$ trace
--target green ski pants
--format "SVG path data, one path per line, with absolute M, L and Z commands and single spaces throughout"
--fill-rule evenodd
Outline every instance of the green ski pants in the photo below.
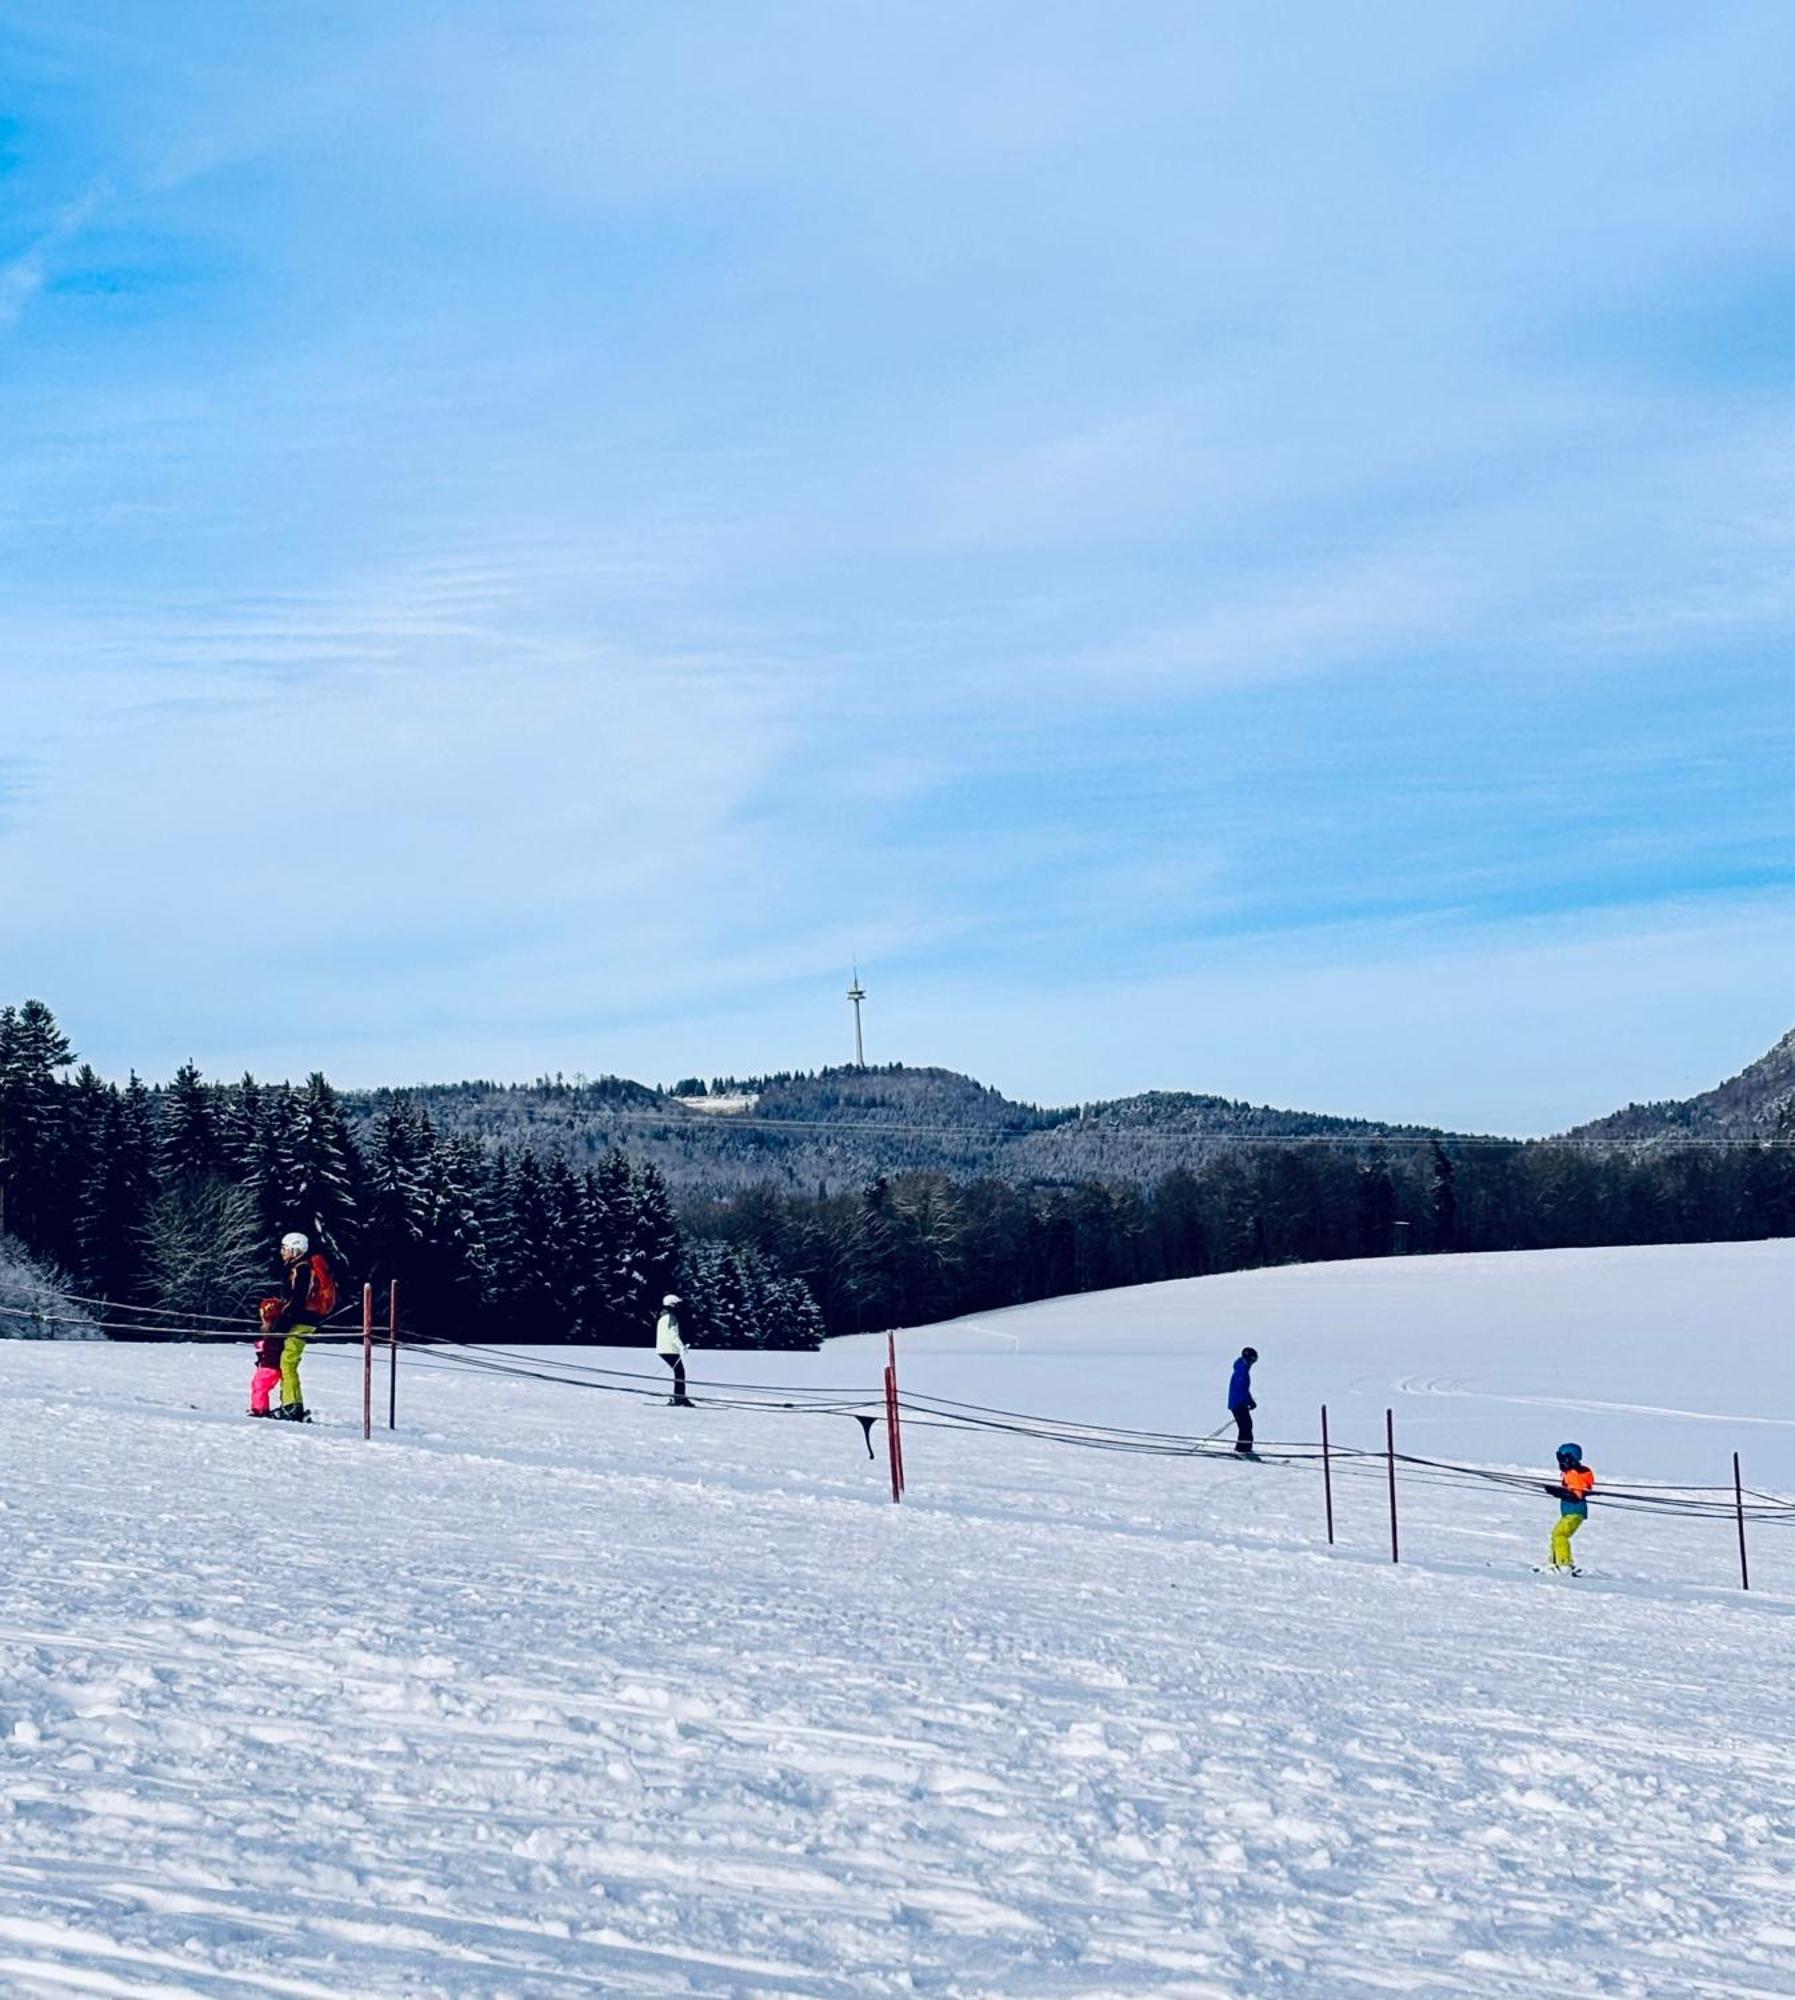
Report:
M 283 1405 L 297 1405 L 303 1402 L 299 1370 L 301 1358 L 308 1341 L 316 1330 L 315 1325 L 299 1325 L 290 1330 L 283 1346 L 281 1358 L 281 1397 Z

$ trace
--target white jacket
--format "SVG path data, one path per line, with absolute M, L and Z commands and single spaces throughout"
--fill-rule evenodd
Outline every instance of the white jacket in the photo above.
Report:
M 685 1345 L 680 1334 L 677 1314 L 669 1310 L 662 1312 L 657 1322 L 656 1335 L 656 1347 L 658 1355 L 679 1356 L 685 1352 Z

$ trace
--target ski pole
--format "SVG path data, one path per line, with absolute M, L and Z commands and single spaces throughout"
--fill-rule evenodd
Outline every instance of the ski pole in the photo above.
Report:
M 1325 1403 L 1321 1406 L 1321 1435 L 1327 1544 L 1334 1547 L 1335 1540 L 1330 1439 L 1328 1409 Z

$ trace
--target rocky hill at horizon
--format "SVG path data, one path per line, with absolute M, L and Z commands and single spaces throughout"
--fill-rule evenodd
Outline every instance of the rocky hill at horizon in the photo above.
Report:
M 1790 1031 L 1762 1056 L 1713 1089 L 1687 1099 L 1631 1104 L 1605 1117 L 1575 1128 L 1563 1136 L 1580 1143 L 1604 1143 L 1650 1151 L 1692 1142 L 1727 1143 L 1795 1139 L 1795 1030 Z

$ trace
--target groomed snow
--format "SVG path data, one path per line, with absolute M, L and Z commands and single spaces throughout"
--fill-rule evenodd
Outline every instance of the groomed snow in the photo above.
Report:
M 1381 1473 L 1342 1473 L 1339 1548 L 1323 1546 L 1319 1476 L 1307 1466 L 1114 1456 L 1031 1440 L 912 1427 L 902 1509 L 846 1416 L 695 1409 L 406 1363 L 397 1437 L 361 1443 L 357 1362 L 316 1351 L 306 1366 L 325 1423 L 304 1431 L 242 1418 L 249 1350 L 0 1343 L 0 1993 L 10 1996 L 886 1996 L 1630 1996 L 1795 1995 L 1795 1527 L 1753 1527 L 1753 1593 L 1739 1592 L 1732 1524 L 1596 1509 L 1578 1550 L 1595 1572 L 1573 1582 L 1536 1575 L 1555 1507 L 1544 1495 L 1404 1481 L 1402 1566 L 1389 1563 Z M 1795 1243 L 1316 1266 L 1073 1299 L 899 1336 L 905 1387 L 1062 1417 L 1208 1432 L 1232 1353 L 1257 1345 L 1263 1435 L 1309 1440 L 1325 1397 L 1339 1438 L 1372 1445 L 1391 1405 L 1404 1450 L 1539 1470 L 1571 1434 L 1605 1478 L 1726 1481 L 1737 1448 L 1753 1487 L 1795 1492 Z M 696 1379 L 875 1387 L 883 1343 L 850 1340 L 815 1356 L 697 1357 Z M 651 1354 L 578 1355 L 652 1373 Z

